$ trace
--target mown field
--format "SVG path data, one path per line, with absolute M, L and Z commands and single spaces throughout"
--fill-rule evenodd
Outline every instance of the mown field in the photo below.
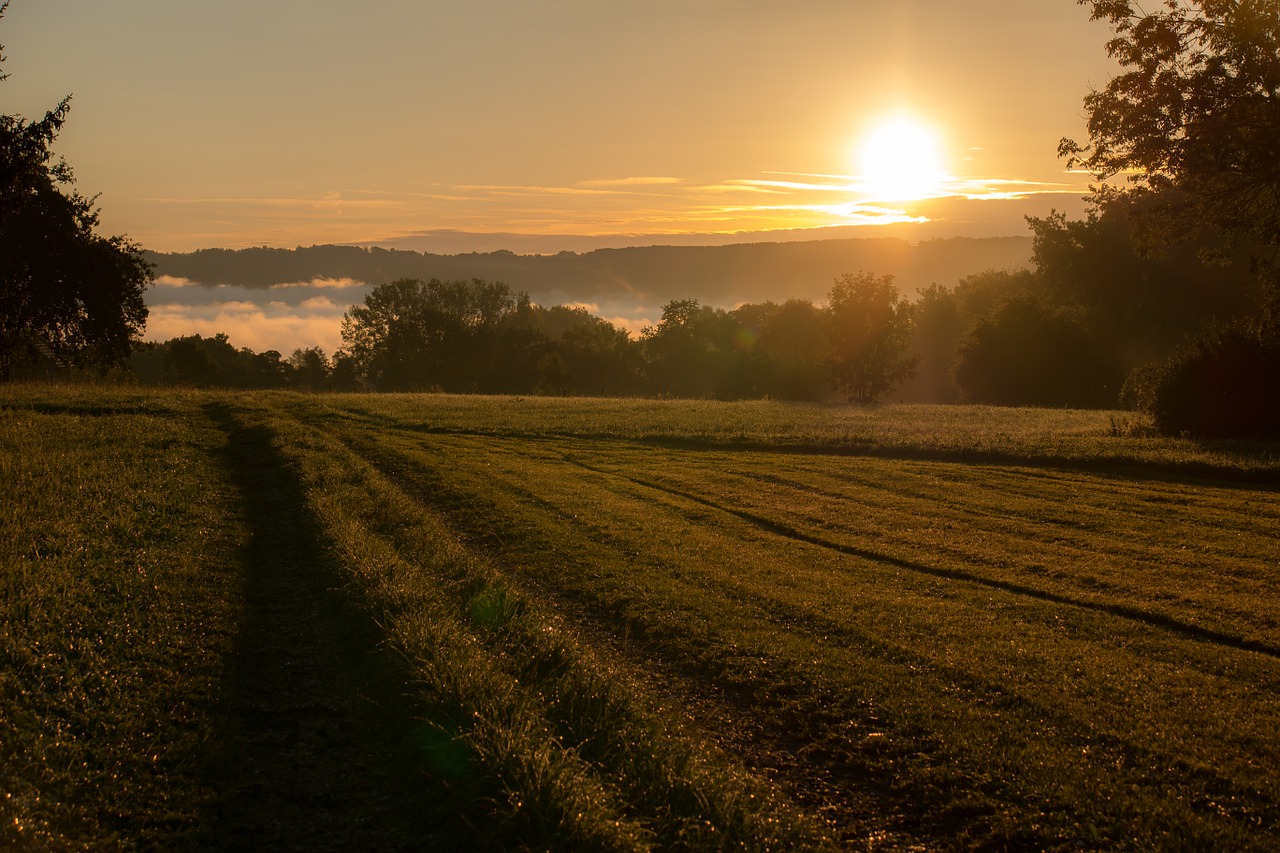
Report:
M 1149 436 L 1133 415 L 1105 412 L 434 396 L 312 396 L 9 386 L 0 402 L 0 846 L 363 849 L 1277 849 L 1280 840 L 1280 446 L 1199 444 Z

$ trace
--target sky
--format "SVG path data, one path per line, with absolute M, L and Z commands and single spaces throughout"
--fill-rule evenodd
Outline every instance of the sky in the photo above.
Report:
M 9 79 L 0 84 L 0 111 L 36 117 L 71 93 L 72 113 L 54 149 L 72 165 L 80 192 L 97 196 L 103 232 L 124 235 L 154 251 L 359 242 L 446 252 L 519 246 L 531 252 L 580 247 L 583 235 L 614 245 L 663 243 L 694 235 L 766 239 L 770 230 L 916 222 L 929 237 L 1026 234 L 1024 215 L 1081 210 L 1088 176 L 1069 174 L 1055 152 L 1061 136 L 1085 139 L 1082 99 L 1115 71 L 1103 48 L 1109 31 L 1073 0 L 876 0 L 465 0 L 219 0 L 14 0 L 0 25 Z M 929 138 L 923 151 L 907 136 L 889 144 L 907 163 L 868 165 L 865 141 L 903 117 Z M 920 198 L 902 199 L 873 172 L 917 168 L 932 175 Z

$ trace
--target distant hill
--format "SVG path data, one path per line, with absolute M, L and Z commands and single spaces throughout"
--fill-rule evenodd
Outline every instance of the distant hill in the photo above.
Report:
M 326 245 L 292 249 L 201 250 L 189 253 L 148 253 L 158 273 L 206 285 L 226 284 L 252 288 L 325 279 L 351 279 L 373 285 L 401 278 L 480 279 L 503 282 L 545 305 L 570 302 L 657 305 L 679 298 L 695 298 L 707 304 L 729 307 L 737 303 L 796 298 L 823 299 L 837 275 L 864 271 L 895 276 L 901 291 L 909 296 L 932 283 L 950 286 L 967 275 L 990 269 L 1017 269 L 1030 265 L 1031 239 L 1027 237 L 938 239 L 913 244 L 897 238 L 860 238 L 715 246 L 653 246 L 525 256 L 506 251 L 447 255 L 377 248 Z

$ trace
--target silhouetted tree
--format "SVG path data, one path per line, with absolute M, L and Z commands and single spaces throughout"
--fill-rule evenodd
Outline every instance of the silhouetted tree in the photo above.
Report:
M 0 380 L 8 377 L 13 366 L 45 352 L 59 359 L 82 366 L 106 366 L 123 362 L 143 328 L 148 313 L 141 294 L 152 279 L 151 267 L 143 260 L 140 248 L 122 237 L 97 236 L 98 213 L 91 200 L 67 189 L 74 183 L 70 167 L 63 161 L 53 162 L 52 146 L 70 110 L 69 96 L 35 122 L 18 115 L 0 115 Z M 9 4 L 0 2 L 0 18 Z
M 1280 395 L 1273 389 L 1280 376 L 1280 337 L 1262 334 L 1257 324 L 1238 322 L 1211 327 L 1145 376 L 1151 384 L 1146 402 L 1156 428 L 1168 434 L 1184 433 L 1203 438 L 1236 438 L 1280 440 Z
M 1129 0 L 1078 0 L 1092 9 L 1092 19 L 1109 21 L 1114 33 L 1106 48 L 1125 70 L 1085 98 L 1090 140 L 1086 146 L 1064 138 L 1059 152 L 1101 179 L 1126 174 L 1124 187 L 1099 187 L 1095 200 L 1104 207 L 1123 202 L 1135 216 L 1143 237 L 1160 245 L 1215 231 L 1231 245 L 1240 239 L 1263 247 L 1269 264 L 1280 249 L 1280 14 L 1274 0 L 1165 0 L 1163 10 L 1148 12 Z
M 340 350 L 333 356 L 330 380 L 332 390 L 340 392 L 353 392 L 369 390 L 369 386 L 362 376 L 356 363 L 349 354 Z
M 742 306 L 734 312 L 744 327 L 754 334 L 754 358 L 750 364 L 757 392 L 779 399 L 796 400 L 817 400 L 827 396 L 831 389 L 826 361 L 828 353 L 828 323 L 822 311 L 809 300 L 791 299 L 780 305 L 771 302 Z
M 639 343 L 631 339 L 626 330 L 617 328 L 604 320 L 587 315 L 591 319 L 569 328 L 553 343 L 564 367 L 563 379 L 569 392 L 587 395 L 629 395 L 641 392 L 645 386 L 643 355 Z
M 1092 18 L 1109 21 L 1115 35 L 1106 48 L 1126 71 L 1085 98 L 1090 138 L 1088 147 L 1064 138 L 1059 149 L 1072 165 L 1083 165 L 1102 180 L 1124 173 L 1128 178 L 1122 188 L 1103 184 L 1094 193 L 1099 209 L 1124 209 L 1134 221 L 1143 243 L 1159 247 L 1212 235 L 1221 242 L 1213 254 L 1224 259 L 1242 244 L 1252 251 L 1266 297 L 1251 323 L 1211 324 L 1195 344 L 1173 357 L 1149 400 L 1155 420 L 1164 430 L 1196 433 L 1206 421 L 1201 417 L 1167 417 L 1168 412 L 1186 412 L 1185 401 L 1200 400 L 1243 409 L 1236 421 L 1247 434 L 1254 435 L 1247 412 L 1280 410 L 1280 370 L 1269 354 L 1280 347 L 1280 165 L 1280 13 L 1275 0 L 1165 0 L 1162 11 L 1148 12 L 1129 0 L 1079 0 L 1092 8 Z M 1233 369 L 1257 382 L 1248 389 L 1223 379 Z M 1235 388 L 1239 393 L 1224 399 L 1222 389 Z
M 317 347 L 295 349 L 288 359 L 288 364 L 291 371 L 290 383 L 296 387 L 316 391 L 326 389 L 329 382 L 330 364 L 323 350 Z
M 290 365 L 284 361 L 281 352 L 274 350 L 267 350 L 260 353 L 255 353 L 246 347 L 240 351 L 241 361 L 248 369 L 248 381 L 240 387 L 259 388 L 283 388 L 290 384 L 292 373 Z
M 1028 270 L 987 270 L 963 278 L 951 289 L 934 284 L 921 292 L 913 306 L 913 327 L 909 353 L 918 360 L 916 375 L 903 384 L 901 395 L 904 399 L 920 402 L 956 402 L 963 394 L 955 378 L 955 363 L 959 347 L 966 334 L 980 322 L 991 317 L 1008 300 L 1022 298 L 1045 299 L 1044 288 L 1037 274 Z
M 912 322 L 911 307 L 898 293 L 891 275 L 878 277 L 866 272 L 855 275 L 847 274 L 837 279 L 828 296 L 827 308 L 830 348 L 828 366 L 832 380 L 851 402 L 871 403 L 915 373 L 915 359 L 906 353 L 910 340 Z
M 1073 221 L 1056 212 L 1044 218 L 1027 218 L 1033 234 L 1033 261 L 1041 292 L 1057 306 L 1078 310 L 1089 330 L 1131 353 L 1135 366 L 1156 353 L 1164 355 L 1210 318 L 1225 319 L 1251 312 L 1258 304 L 1257 282 L 1243 259 L 1233 265 L 1203 263 L 1194 240 L 1157 254 L 1139 252 L 1132 235 L 1132 224 L 1119 210 L 1091 211 L 1084 220 Z
M 903 384 L 902 394 L 905 399 L 916 402 L 951 403 L 959 399 L 959 391 L 955 384 L 952 363 L 957 344 L 966 331 L 966 318 L 954 293 L 941 285 L 934 284 L 919 293 L 913 307 L 914 321 L 909 352 L 917 361 L 917 373 Z
M 505 284 L 480 281 L 453 281 L 402 279 L 375 288 L 360 306 L 353 306 L 344 317 L 342 327 L 343 347 L 341 352 L 364 382 L 376 390 L 417 391 L 434 389 L 461 392 L 530 392 L 537 383 L 537 365 L 544 352 L 545 338 L 531 325 L 531 307 L 525 294 L 513 294 Z
M 227 384 L 227 375 L 200 334 L 178 338 L 167 342 L 165 349 L 163 378 L 166 383 L 199 387 L 209 387 Z
M 1049 307 L 1032 294 L 1006 298 L 990 316 L 980 319 L 958 343 L 955 360 L 955 378 L 967 401 L 1005 405 L 1096 407 L 1115 404 L 1123 374 L 1116 370 L 1108 355 L 1078 322 L 1062 311 Z
M 155 374 L 156 355 L 152 345 L 146 345 L 129 361 L 139 381 L 202 387 L 221 387 L 251 389 L 284 388 L 293 383 L 294 369 L 290 363 L 283 360 L 279 352 L 272 350 L 257 353 L 248 348 L 234 348 L 225 332 L 208 337 L 194 335 L 172 339 L 158 346 L 161 355 L 162 372 L 158 379 Z
M 724 312 L 700 304 L 696 299 L 672 300 L 664 306 L 659 324 L 642 330 L 641 336 L 653 385 L 660 393 L 680 397 L 704 397 L 716 395 L 726 355 Z

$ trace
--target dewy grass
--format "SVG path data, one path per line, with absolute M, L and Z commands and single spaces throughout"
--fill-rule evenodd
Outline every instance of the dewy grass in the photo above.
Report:
M 803 729 L 815 756 L 857 768 L 908 799 L 943 830 L 981 844 L 1131 843 L 1160 846 L 1173 837 L 1265 848 L 1250 816 L 1267 825 L 1278 814 L 1269 767 L 1280 766 L 1273 732 L 1280 721 L 1273 695 L 1277 681 L 1275 509 L 1272 490 L 1035 469 L 834 457 L 666 450 L 595 441 L 540 440 L 408 431 L 364 441 L 362 449 L 452 515 L 454 523 L 546 586 L 640 628 L 657 654 L 763 697 L 760 710 L 782 729 Z
M 784 404 L 391 396 L 207 395 L 121 389 L 6 387 L 0 404 L 0 788 L 0 845 L 55 848 L 192 846 L 209 837 L 223 730 L 216 719 L 244 599 L 245 554 L 342 582 L 334 594 L 376 621 L 377 639 L 403 659 L 391 691 L 409 696 L 418 721 L 404 747 L 435 781 L 431 791 L 467 821 L 474 846 L 541 849 L 807 849 L 837 846 L 1021 848 L 1274 849 L 1280 842 L 1280 555 L 1274 445 L 1202 445 L 1116 429 L 1110 413 L 890 406 L 868 409 Z M 315 566 L 261 539 L 296 523 Z M 245 498 L 256 487 L 277 489 L 279 501 Z
M 1129 465 L 1219 476 L 1274 479 L 1280 476 L 1280 453 L 1274 446 L 1237 442 L 1208 442 L 1153 436 L 1140 429 L 1117 430 L 1115 424 L 1139 418 L 1132 413 L 973 406 L 919 405 L 853 406 L 769 401 L 724 402 L 689 400 L 604 399 L 441 395 L 335 396 L 332 407 L 374 430 L 383 425 L 391 428 L 526 437 L 588 437 L 711 446 L 722 445 L 802 450 L 873 453 L 971 460 L 1054 462 L 1069 465 Z
M 673 720 L 654 710 L 638 691 L 546 617 L 528 609 L 502 576 L 454 543 L 451 534 L 384 476 L 331 445 L 299 460 L 311 476 L 320 516 L 331 521 L 374 603 L 386 612 L 388 628 L 440 696 L 457 703 L 452 712 L 465 718 L 465 739 L 508 789 L 511 819 L 561 845 L 648 844 L 701 848 L 822 846 L 821 824 L 805 818 L 777 792 L 734 765 L 673 735 Z M 277 422 L 281 431 L 299 429 Z
M 163 407 L 135 407 L 132 400 L 98 389 L 80 401 L 49 392 L 0 397 L 0 683 L 0 846 L 43 849 L 173 844 L 186 837 L 215 794 L 201 775 L 215 731 L 211 719 L 237 613 L 230 556 L 242 532 L 229 518 L 226 489 L 208 455 L 220 437 L 176 415 L 186 404 L 174 397 Z

